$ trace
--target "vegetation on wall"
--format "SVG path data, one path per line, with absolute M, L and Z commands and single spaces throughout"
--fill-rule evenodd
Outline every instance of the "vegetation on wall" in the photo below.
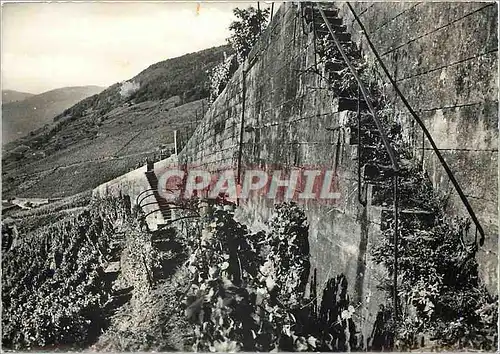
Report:
M 81 101 L 54 118 L 56 121 L 66 116 L 78 118 L 90 113 L 96 113 L 103 115 L 118 107 L 125 102 L 139 103 L 147 100 L 152 101 L 169 98 L 173 96 L 179 96 L 183 98 L 182 104 L 208 97 L 208 72 L 220 61 L 226 51 L 230 53 L 231 49 L 228 45 L 212 48 L 159 62 L 152 65 L 134 77 L 130 79 L 136 86 L 131 94 L 127 95 L 120 94 L 123 84 L 117 83 L 98 94 Z
M 233 13 L 237 19 L 230 24 L 229 29 L 231 34 L 227 41 L 235 53 L 224 58 L 224 61 L 215 66 L 209 73 L 210 83 L 210 102 L 213 102 L 226 86 L 229 80 L 240 64 L 244 62 L 248 55 L 267 25 L 269 14 L 269 9 L 256 9 L 252 7 L 245 9 L 234 8 Z
M 435 191 L 429 178 L 419 165 L 414 162 L 409 143 L 403 135 L 400 122 L 395 121 L 389 110 L 378 110 L 392 144 L 401 161 L 400 186 L 399 192 L 401 208 L 427 211 L 430 219 L 426 222 L 415 217 L 407 220 L 399 216 L 398 237 L 398 318 L 390 321 L 391 330 L 394 334 L 396 348 L 405 350 L 419 347 L 418 339 L 423 335 L 432 340 L 441 348 L 456 349 L 468 348 L 472 349 L 493 350 L 497 342 L 497 324 L 498 296 L 491 296 L 479 277 L 477 260 L 478 240 L 471 236 L 470 221 L 446 216 L 444 202 L 441 196 Z M 372 251 L 373 261 L 388 268 L 388 278 L 380 285 L 392 296 L 393 292 L 394 250 L 394 217 L 388 219 L 388 227 Z M 392 191 L 379 196 L 388 202 L 392 200 Z
M 229 43 L 236 53 L 239 63 L 243 62 L 267 25 L 267 21 L 270 13 L 269 9 L 256 9 L 252 7 L 245 9 L 234 8 L 233 12 L 237 20 L 232 22 L 229 27 L 231 34 L 228 40 Z
M 268 224 L 269 232 L 250 233 L 247 228 L 233 219 L 233 206 L 215 206 L 188 231 L 190 257 L 187 264 L 192 276 L 192 284 L 186 300 L 186 315 L 193 325 L 195 334 L 193 349 L 200 351 L 261 351 L 282 350 L 287 351 L 354 350 L 360 348 L 352 316 L 355 311 L 347 295 L 347 279 L 342 275 L 331 279 L 325 284 L 321 305 L 317 306 L 316 281 L 312 276 L 309 297 L 306 293 L 310 270 L 310 259 L 308 235 L 308 224 L 304 213 L 297 205 L 285 203 L 276 207 L 275 211 Z

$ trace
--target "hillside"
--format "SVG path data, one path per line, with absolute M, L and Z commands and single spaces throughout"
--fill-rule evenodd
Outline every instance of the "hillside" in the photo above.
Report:
M 61 197 L 87 190 L 129 171 L 144 163 L 145 158 L 159 158 L 161 151 L 166 152 L 173 148 L 173 130 L 180 130 L 180 141 L 195 129 L 195 122 L 208 107 L 204 98 L 208 96 L 207 71 L 223 59 L 223 53 L 230 51 L 229 47 L 221 46 L 156 63 L 129 80 L 127 84 L 115 84 L 98 94 L 85 99 L 56 116 L 52 123 L 35 131 L 30 135 L 4 146 L 3 163 L 3 187 L 4 199 L 9 196 L 44 197 Z
M 4 104 L 12 102 L 21 101 L 27 98 L 36 95 L 34 94 L 25 92 L 21 92 L 13 90 L 2 90 L 2 103 Z
M 9 92 L 3 92 L 3 96 L 11 97 L 15 101 L 3 103 L 2 108 L 2 136 L 3 145 L 25 135 L 34 130 L 39 128 L 52 121 L 55 116 L 83 99 L 102 91 L 103 87 L 93 86 L 82 86 L 80 87 L 65 87 L 45 92 L 41 94 L 29 96 L 24 99 L 20 100 L 15 99 L 16 97 L 21 98 L 23 93 L 17 93 L 9 96 Z

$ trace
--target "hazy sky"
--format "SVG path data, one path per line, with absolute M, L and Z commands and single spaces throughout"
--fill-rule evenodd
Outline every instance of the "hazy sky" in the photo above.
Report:
M 117 82 L 129 79 L 153 63 L 187 53 L 223 44 L 229 35 L 228 26 L 233 19 L 232 8 L 239 7 L 257 6 L 257 2 L 200 3 L 197 13 L 197 2 L 83 2 L 79 3 L 4 3 L 2 7 L 2 88 L 35 93 L 66 86 L 96 85 L 107 86 Z M 267 6 L 261 2 L 261 7 Z

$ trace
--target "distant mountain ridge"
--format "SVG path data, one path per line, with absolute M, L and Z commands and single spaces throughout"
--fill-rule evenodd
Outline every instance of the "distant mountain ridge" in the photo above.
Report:
M 5 144 L 18 138 L 26 135 L 52 121 L 55 116 L 85 98 L 101 92 L 105 88 L 97 86 L 79 86 L 75 87 L 66 87 L 52 90 L 36 95 L 29 96 L 22 100 L 7 102 L 2 104 L 2 144 Z M 3 93 L 3 97 L 5 94 L 9 95 L 8 91 Z M 17 97 L 22 97 L 22 95 L 17 95 Z
M 12 102 L 21 101 L 31 96 L 34 96 L 35 94 L 24 92 L 17 91 L 13 90 L 2 90 L 2 103 L 4 104 Z

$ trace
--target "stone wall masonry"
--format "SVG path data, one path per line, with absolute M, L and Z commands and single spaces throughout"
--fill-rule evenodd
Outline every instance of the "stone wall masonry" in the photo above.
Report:
M 93 196 L 98 197 L 127 195 L 131 198 L 132 207 L 136 205 L 136 200 L 139 195 L 140 199 L 145 198 L 141 205 L 145 205 L 142 209 L 146 214 L 150 213 L 146 218 L 146 222 L 151 230 L 156 230 L 159 224 L 166 223 L 160 211 L 153 212 L 158 209 L 158 205 L 151 202 L 155 202 L 155 198 L 151 192 L 142 193 L 151 188 L 146 175 L 147 167 L 143 166 L 107 182 L 99 186 L 93 190 Z M 177 159 L 175 154 L 168 158 L 155 163 L 153 167 L 158 178 L 162 172 L 177 164 Z

